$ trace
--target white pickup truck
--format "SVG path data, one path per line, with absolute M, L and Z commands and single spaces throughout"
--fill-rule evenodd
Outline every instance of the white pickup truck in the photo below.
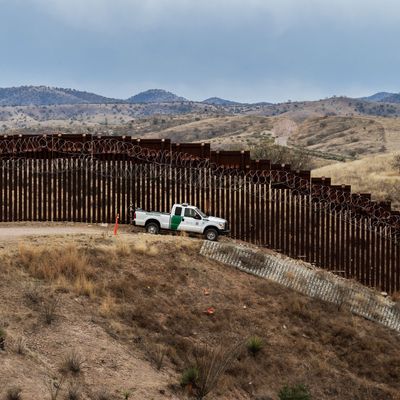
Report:
M 148 212 L 138 208 L 134 209 L 133 217 L 132 221 L 135 226 L 145 226 L 147 233 L 157 234 L 161 229 L 177 231 L 184 231 L 203 234 L 206 240 L 216 241 L 220 235 L 229 233 L 228 222 L 224 219 L 206 215 L 196 207 L 186 204 L 174 204 L 170 213 L 152 212 Z

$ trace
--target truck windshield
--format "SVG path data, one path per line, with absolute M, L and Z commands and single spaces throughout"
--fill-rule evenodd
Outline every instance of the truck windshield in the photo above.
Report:
M 200 210 L 201 209 L 196 208 L 196 211 L 200 214 L 202 218 L 206 218 L 208 216 Z

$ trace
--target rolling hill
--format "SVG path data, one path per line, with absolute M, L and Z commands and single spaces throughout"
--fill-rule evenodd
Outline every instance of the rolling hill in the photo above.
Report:
M 390 96 L 386 97 L 385 98 L 383 101 L 389 103 L 400 103 L 400 94 L 391 94 Z
M 0 88 L 0 105 L 7 106 L 48 105 L 73 104 L 97 104 L 118 103 L 119 100 L 108 98 L 91 93 L 70 89 L 58 88 L 43 86 L 21 86 L 23 87 L 4 88 Z
M 202 101 L 202 103 L 216 105 L 227 106 L 240 105 L 241 103 L 236 102 L 224 99 L 217 97 L 212 97 Z
M 393 95 L 394 95 L 394 93 L 386 92 L 380 92 L 373 94 L 373 95 L 361 98 L 361 100 L 365 100 L 369 101 L 376 102 L 386 101 L 386 99 Z
M 202 242 L 195 239 L 165 235 L 126 234 L 116 239 L 104 234 L 91 231 L 79 235 L 25 238 L 23 245 L 16 241 L 0 242 L 0 293 L 2 300 L 0 311 L 0 328 L 5 341 L 4 351 L 0 351 L 2 370 L 0 377 L 0 397 L 5 396 L 12 387 L 21 388 L 22 399 L 50 399 L 49 386 L 61 383 L 60 398 L 66 398 L 71 387 L 79 391 L 81 399 L 183 400 L 190 397 L 190 389 L 181 385 L 182 379 L 202 349 L 207 354 L 220 346 L 226 351 L 235 343 L 239 343 L 254 335 L 262 339 L 263 346 L 255 357 L 244 348 L 232 361 L 208 398 L 247 400 L 275 399 L 282 386 L 303 384 L 308 387 L 314 400 L 396 400 L 400 389 L 400 345 L 396 334 L 376 324 L 352 315 L 346 308 L 312 299 L 261 278 L 257 278 L 201 256 L 199 250 Z M 214 311 L 213 315 L 205 312 L 211 307 Z
M 128 98 L 127 102 L 132 103 L 166 103 L 183 102 L 187 102 L 188 100 L 182 97 L 180 97 L 173 93 L 160 89 L 151 89 L 146 91 L 145 91 Z

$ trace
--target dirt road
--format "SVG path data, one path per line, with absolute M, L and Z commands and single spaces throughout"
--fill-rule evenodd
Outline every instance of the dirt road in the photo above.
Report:
M 87 234 L 93 235 L 94 234 L 101 234 L 111 232 L 113 227 L 109 225 L 107 226 L 80 224 L 72 224 L 70 225 L 54 223 L 56 224 L 41 223 L 21 224 L 16 223 L 16 224 L 7 223 L 5 224 L 0 224 L 0 242 L 4 242 L 17 240 L 23 237 L 52 236 L 74 235 Z

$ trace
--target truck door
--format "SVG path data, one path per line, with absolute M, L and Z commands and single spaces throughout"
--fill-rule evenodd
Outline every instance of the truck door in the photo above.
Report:
M 170 228 L 172 230 L 181 230 L 181 225 L 184 218 L 183 217 L 183 210 L 181 206 L 177 206 L 172 210 L 173 214 L 171 215 Z
M 185 207 L 184 212 L 183 219 L 179 227 L 179 230 L 193 232 L 198 233 L 202 233 L 203 229 L 203 220 L 199 214 L 192 208 Z

